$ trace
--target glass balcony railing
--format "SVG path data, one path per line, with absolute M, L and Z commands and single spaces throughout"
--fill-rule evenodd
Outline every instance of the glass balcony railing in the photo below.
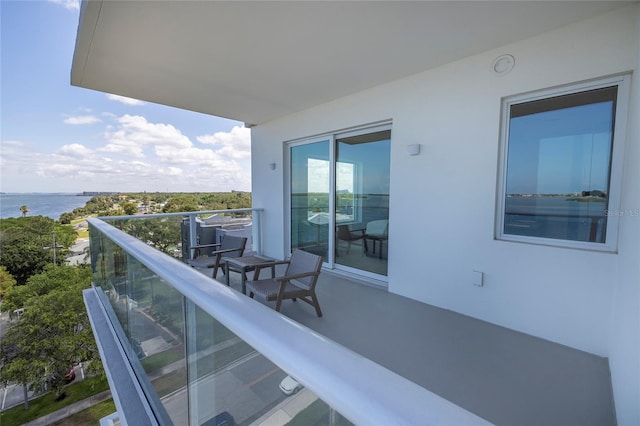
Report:
M 195 243 L 199 234 L 191 232 L 198 223 L 195 213 L 165 216 L 89 219 L 93 276 L 93 288 L 85 291 L 85 299 L 120 418 L 131 424 L 232 425 L 290 424 L 295 425 L 399 424 L 485 424 L 483 420 L 382 367 L 197 271 L 177 259 L 183 255 L 181 243 Z M 260 210 L 244 210 L 236 213 L 251 217 L 251 251 L 260 253 Z M 175 236 L 180 243 L 159 245 L 156 233 Z

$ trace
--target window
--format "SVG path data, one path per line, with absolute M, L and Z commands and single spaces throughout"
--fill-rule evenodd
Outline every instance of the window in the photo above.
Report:
M 618 77 L 544 92 L 513 97 L 503 100 L 503 122 L 501 152 L 500 192 L 498 200 L 497 239 L 614 251 L 617 238 L 617 219 L 614 213 L 619 206 L 621 163 L 628 81 L 626 77 Z

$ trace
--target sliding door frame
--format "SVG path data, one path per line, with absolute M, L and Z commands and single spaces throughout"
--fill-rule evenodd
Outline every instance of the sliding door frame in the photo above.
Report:
M 292 158 L 291 151 L 293 147 L 328 141 L 329 145 L 329 197 L 328 250 L 327 257 L 323 265 L 326 268 L 371 279 L 386 285 L 388 281 L 387 275 L 381 275 L 364 270 L 335 263 L 336 203 L 336 166 L 337 162 L 336 147 L 336 140 L 342 138 L 367 134 L 392 129 L 392 122 L 388 120 L 362 126 L 326 133 L 312 137 L 302 138 L 284 142 L 284 157 L 285 201 L 284 216 L 286 233 L 285 240 L 285 246 L 290 254 L 292 250 L 292 203 L 291 199 L 292 193 Z M 362 186 L 362 171 L 358 170 L 360 175 L 358 184 Z

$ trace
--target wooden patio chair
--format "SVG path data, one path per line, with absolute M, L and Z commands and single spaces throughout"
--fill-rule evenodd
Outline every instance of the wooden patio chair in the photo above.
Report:
M 276 301 L 276 309 L 279 313 L 283 299 L 289 299 L 295 301 L 299 298 L 314 307 L 318 317 L 323 317 L 315 291 L 315 287 L 322 267 L 322 257 L 317 255 L 300 250 L 294 250 L 291 257 L 288 261 L 277 261 L 256 265 L 253 280 L 246 282 L 246 287 L 249 292 L 249 297 L 258 296 L 267 301 Z M 287 267 L 283 276 L 266 279 L 258 279 L 261 269 L 273 266 L 286 263 Z
M 365 229 L 360 229 L 359 232 L 350 230 L 349 225 L 337 225 L 336 242 L 336 256 L 338 256 L 338 246 L 337 242 L 341 240 L 347 242 L 347 248 L 346 253 L 348 256 L 350 249 L 352 241 L 364 240 L 364 251 L 367 252 L 367 242 L 365 233 Z
M 197 245 L 192 247 L 195 251 L 193 259 L 187 260 L 187 263 L 194 268 L 213 268 L 212 278 L 217 278 L 218 267 L 224 271 L 224 263 L 226 258 L 242 257 L 247 243 L 247 238 L 229 235 L 223 235 L 220 243 L 213 244 Z M 199 255 L 201 248 L 217 248 L 206 257 Z

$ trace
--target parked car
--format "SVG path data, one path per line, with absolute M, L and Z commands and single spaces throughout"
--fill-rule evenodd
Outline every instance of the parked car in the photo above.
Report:
M 76 376 L 75 370 L 73 366 L 72 366 L 69 371 L 65 374 L 64 379 L 65 383 L 67 384 L 75 380 Z
M 294 378 L 290 376 L 286 376 L 279 385 L 280 390 L 286 395 L 291 395 L 296 393 L 304 387 Z

